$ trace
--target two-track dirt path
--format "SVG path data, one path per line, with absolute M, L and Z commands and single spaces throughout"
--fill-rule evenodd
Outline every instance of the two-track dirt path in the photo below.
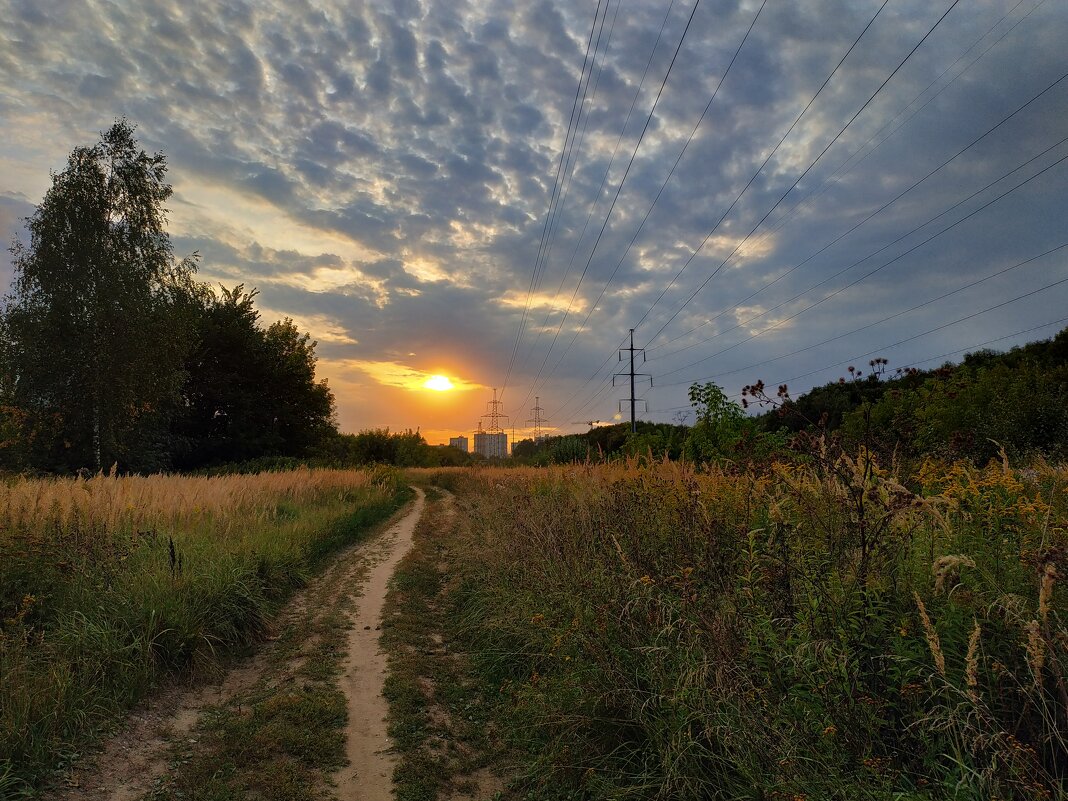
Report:
M 387 733 L 387 705 L 382 693 L 386 672 L 386 659 L 379 649 L 381 617 L 389 580 L 398 563 L 412 545 L 413 532 L 424 510 L 425 493 L 415 487 L 416 499 L 383 531 L 367 541 L 340 552 L 333 564 L 290 601 L 279 617 L 280 628 L 297 618 L 322 615 L 349 596 L 355 599 L 349 615 L 354 625 L 349 634 L 341 688 L 347 697 L 348 715 L 346 753 L 350 763 L 334 776 L 340 801 L 388 801 L 393 795 L 392 773 L 394 762 Z M 273 643 L 268 643 L 263 649 L 212 682 L 194 688 L 176 687 L 158 694 L 131 715 L 117 733 L 106 740 L 97 755 L 81 762 L 69 773 L 64 785 L 46 796 L 53 801 L 136 801 L 149 795 L 168 770 L 172 745 L 181 739 L 194 744 L 197 724 L 204 710 L 223 703 L 254 685 L 270 668 Z

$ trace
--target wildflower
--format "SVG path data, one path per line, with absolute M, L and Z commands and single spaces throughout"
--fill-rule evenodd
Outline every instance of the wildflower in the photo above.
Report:
M 822 732 L 823 736 L 828 737 L 832 737 L 837 734 L 837 727 L 832 724 L 826 727 Z
M 642 576 L 639 580 L 642 584 L 647 586 L 651 585 L 655 583 L 653 579 L 647 574 Z

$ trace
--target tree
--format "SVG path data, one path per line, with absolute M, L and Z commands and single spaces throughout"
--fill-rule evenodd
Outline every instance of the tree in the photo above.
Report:
M 115 462 L 132 469 L 151 469 L 167 463 L 167 423 L 174 410 L 183 379 L 182 363 L 189 344 L 189 313 L 194 292 L 194 259 L 175 260 L 167 231 L 165 203 L 172 191 L 166 180 L 166 159 L 160 152 L 150 156 L 138 147 L 131 124 L 123 118 L 101 135 L 96 146 L 75 148 L 27 224 L 30 242 L 13 244 L 14 282 L 2 315 L 6 400 L 22 417 L 21 442 L 30 444 L 28 459 L 37 466 L 64 471 L 88 467 L 99 470 Z
M 684 453 L 688 459 L 698 462 L 710 461 L 730 454 L 752 425 L 741 406 L 733 401 L 713 382 L 694 384 L 689 388 L 689 398 L 695 412 L 696 420 L 684 445 Z
M 229 290 L 223 287 L 220 294 L 205 290 L 196 319 L 196 343 L 186 363 L 188 378 L 183 390 L 183 412 L 175 424 L 175 439 L 181 444 L 176 464 L 185 469 L 276 456 L 305 457 L 337 434 L 333 422 L 334 398 L 325 381 L 315 381 L 315 343 L 287 318 L 264 329 L 259 322 L 259 312 L 255 307 L 256 290 L 245 291 L 243 284 Z

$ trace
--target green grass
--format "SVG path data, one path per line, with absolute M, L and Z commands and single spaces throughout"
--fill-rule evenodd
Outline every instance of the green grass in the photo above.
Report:
M 315 801 L 329 797 L 330 776 L 345 764 L 344 750 L 348 703 L 338 684 L 347 650 L 347 633 L 351 626 L 350 614 L 359 583 L 350 580 L 348 570 L 329 572 L 308 590 L 302 613 L 290 615 L 269 650 L 266 668 L 254 685 L 211 710 L 202 719 L 191 742 L 179 740 L 173 747 L 171 771 L 159 781 L 152 798 L 158 801 L 238 801 L 242 799 L 279 799 L 283 801 Z M 356 514 L 348 522 L 359 535 L 340 538 L 345 545 L 363 539 L 384 516 L 379 515 Z M 407 489 L 398 496 L 398 503 L 413 496 Z
M 499 701 L 488 708 L 512 759 L 514 797 L 529 799 L 750 799 L 764 801 L 851 799 L 1068 799 L 1067 593 L 1062 576 L 1068 575 L 1068 470 L 1043 465 L 1017 472 L 1002 466 L 926 465 L 902 487 L 895 478 L 839 453 L 824 463 L 783 464 L 774 471 L 696 471 L 680 465 L 577 466 L 552 470 L 482 470 L 452 482 L 470 516 L 470 534 L 453 540 L 455 634 L 481 687 L 497 689 Z
M 444 494 L 430 487 L 427 510 L 415 532 L 414 547 L 397 568 L 386 603 L 383 643 L 389 655 L 389 670 L 384 691 L 390 705 L 389 728 L 399 759 L 394 775 L 398 801 L 429 801 L 474 790 L 474 775 L 500 765 L 502 758 L 492 706 L 493 690 L 478 681 L 460 647 L 455 602 L 458 578 L 464 564 L 459 560 L 457 521 L 447 518 Z

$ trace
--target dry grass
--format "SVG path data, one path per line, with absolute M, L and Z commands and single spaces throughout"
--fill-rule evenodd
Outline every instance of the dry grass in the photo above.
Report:
M 216 477 L 153 476 L 141 477 L 97 476 L 85 479 L 12 479 L 0 488 L 0 798 L 25 793 L 81 749 L 80 743 L 113 720 L 165 676 L 209 668 L 228 653 L 256 641 L 269 631 L 271 616 L 288 593 L 302 584 L 324 556 L 360 537 L 374 523 L 391 513 L 405 497 L 395 471 L 306 470 Z
M 474 533 L 464 609 L 470 638 L 488 684 L 499 688 L 514 712 L 510 733 L 532 756 L 528 787 L 531 797 L 638 798 L 1066 798 L 1068 774 L 1068 598 L 1060 578 L 1068 569 L 1068 469 L 1040 462 L 1025 469 L 929 461 L 910 474 L 894 474 L 865 453 L 836 455 L 826 450 L 755 469 L 698 469 L 682 464 L 579 464 L 546 469 L 484 469 L 442 473 L 436 481 L 461 493 L 472 508 Z

